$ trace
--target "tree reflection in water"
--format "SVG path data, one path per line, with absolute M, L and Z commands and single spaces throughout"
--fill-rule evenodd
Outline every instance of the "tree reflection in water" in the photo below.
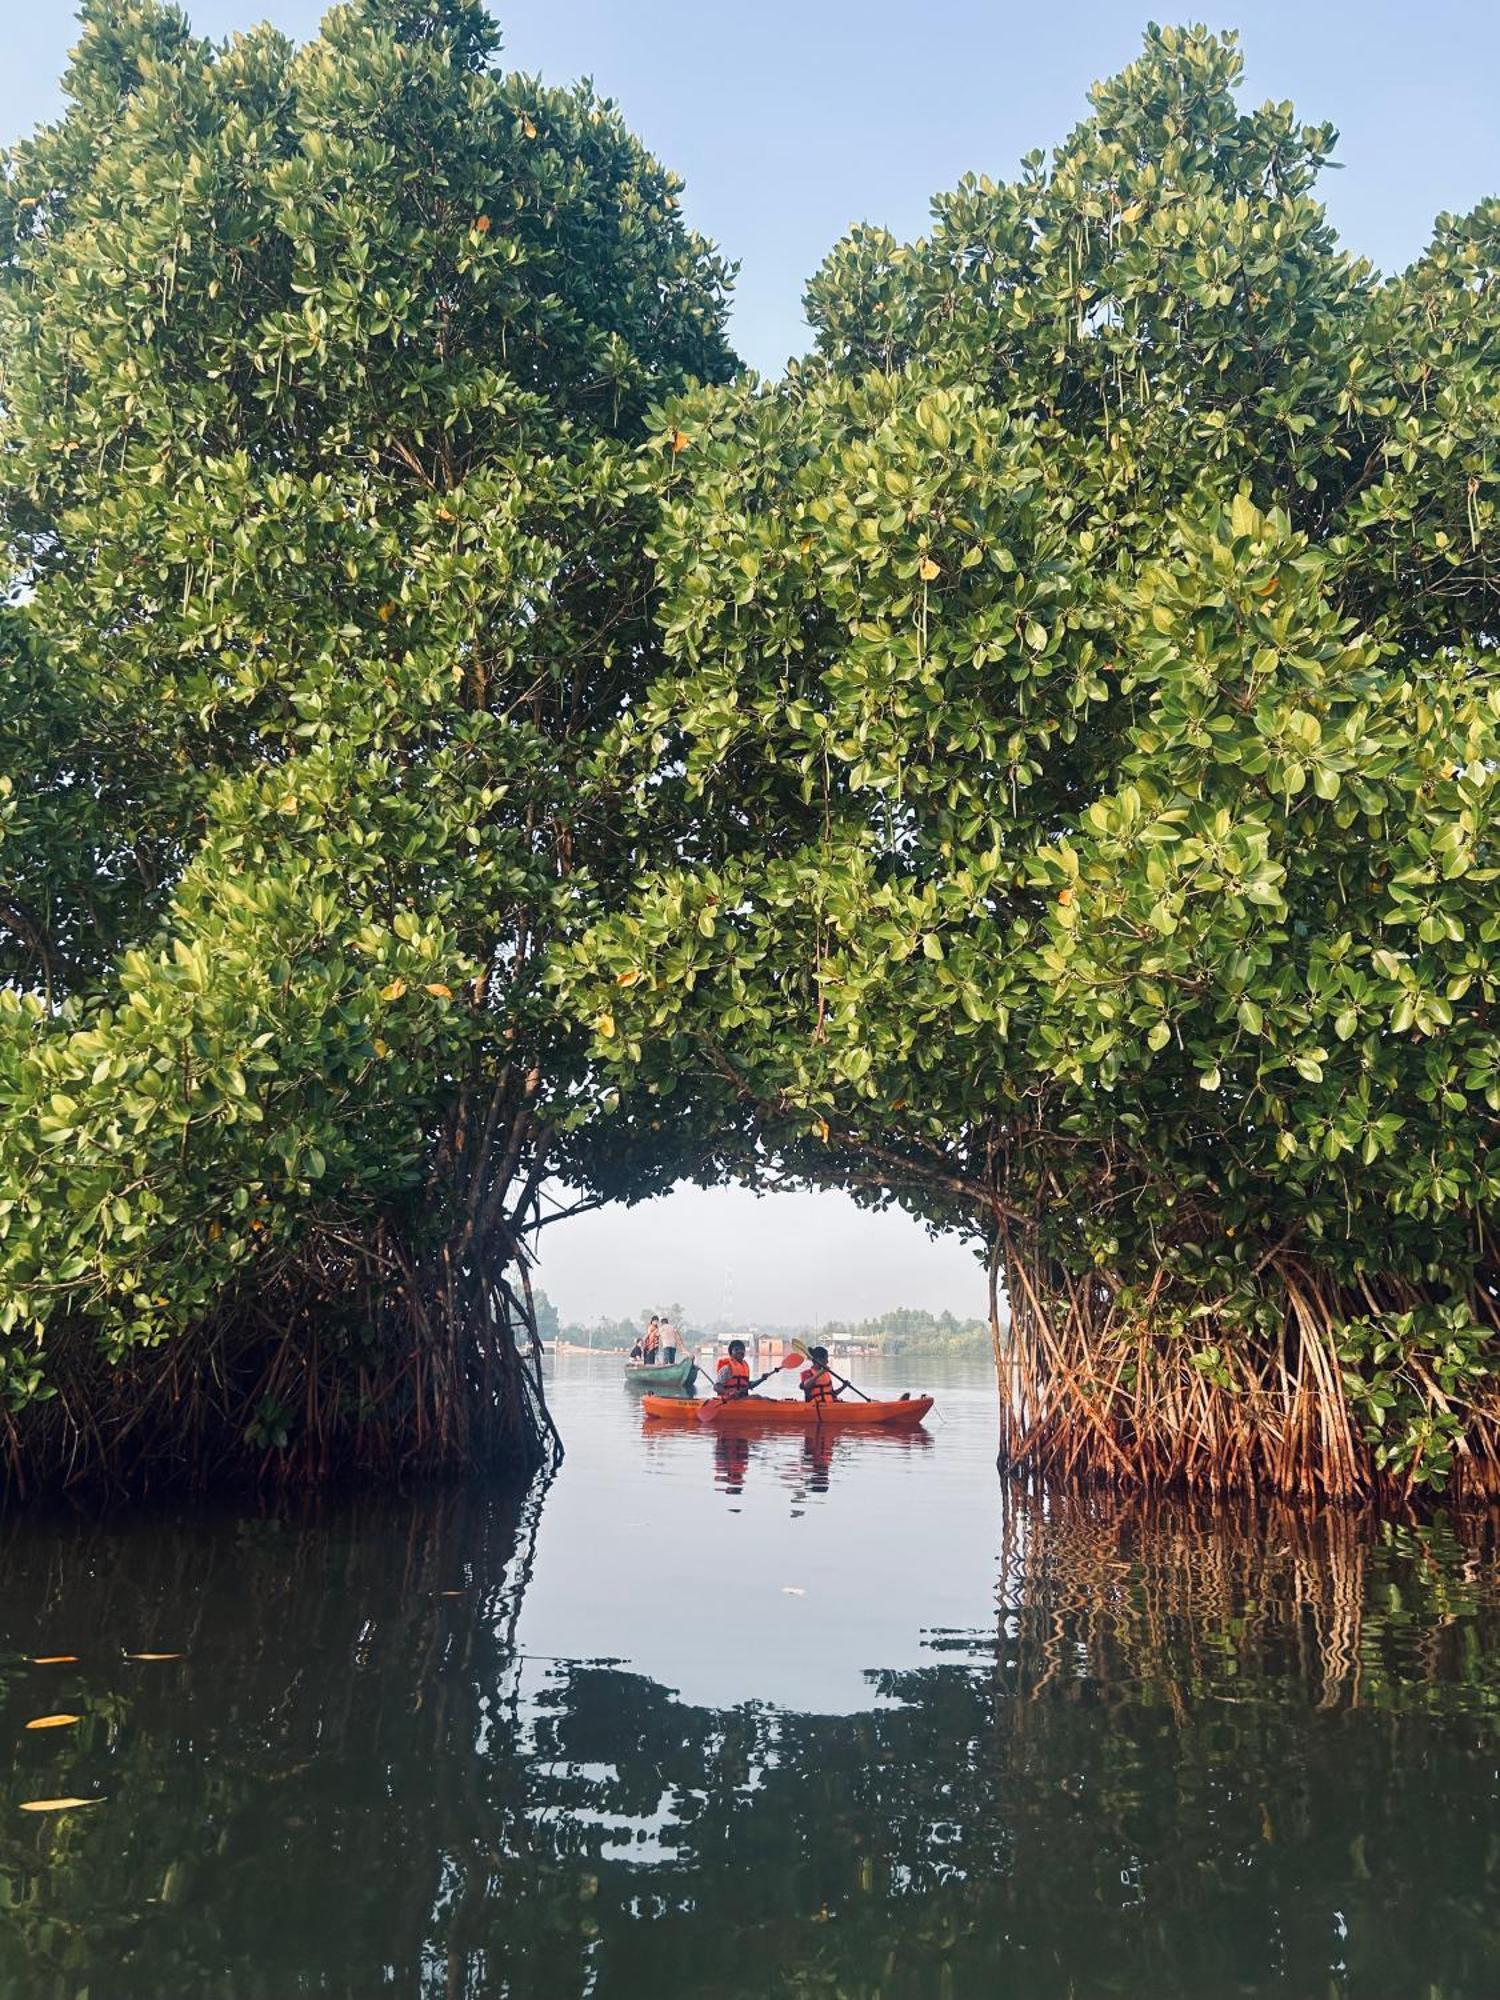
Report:
M 985 1632 L 933 1632 L 926 1668 L 870 1678 L 870 1706 L 854 1716 L 817 1715 L 817 1661 L 810 1658 L 807 1712 L 687 1707 L 618 1664 L 519 1657 L 515 1634 L 537 1511 L 470 1492 L 329 1508 L 298 1523 L 235 1519 L 12 1526 L 0 1542 L 0 1739 L 10 1760 L 0 1791 L 0 1992 L 40 2000 L 286 2000 L 290 1995 L 553 1996 L 844 1996 L 844 2000 L 1276 1995 L 1467 2000 L 1495 1992 L 1499 1657 L 1489 1529 L 1371 1527 L 1343 1517 L 1232 1519 L 1076 1496 L 1008 1502 L 997 1622 Z M 95 1811 L 28 1820 L 18 1800 L 58 1794 L 108 1795 Z M 814 1445 L 793 1472 L 793 1501 L 837 1476 L 838 1454 Z M 671 1617 L 693 1617 L 692 1578 L 642 1576 Z M 726 1490 L 761 1468 L 719 1438 L 705 1456 Z M 55 1707 L 82 1714 L 77 1729 L 29 1736 L 24 1721 Z M 78 1668 L 26 1665 L 36 1649 L 79 1654 Z M 182 1663 L 124 1661 L 140 1650 L 185 1652 Z

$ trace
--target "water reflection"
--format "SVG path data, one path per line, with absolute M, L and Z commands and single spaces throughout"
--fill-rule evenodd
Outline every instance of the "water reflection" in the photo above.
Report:
M 514 1742 L 514 1627 L 523 1588 L 532 1519 L 514 1504 L 450 1492 L 414 1506 L 370 1503 L 295 1520 L 142 1517 L 121 1528 L 23 1519 L 0 1531 L 0 1904 L 0 1991 L 8 1996 L 263 1995 L 431 1991 L 432 1950 L 447 1921 L 456 1867 L 472 1883 L 476 1854 L 526 1817 Z M 104 1799 L 90 1812 L 23 1818 L 20 1800 L 65 1795 Z M 26 1720 L 58 1709 L 81 1715 L 77 1727 L 32 1735 Z M 77 1665 L 31 1666 L 35 1653 L 77 1655 Z M 128 1653 L 172 1651 L 181 1661 L 137 1662 Z
M 737 1496 L 742 1492 L 751 1457 L 751 1440 L 747 1437 L 715 1430 L 713 1449 L 714 1482 L 729 1495 Z
M 741 1495 L 758 1464 L 761 1475 L 790 1488 L 794 1504 L 813 1494 L 828 1494 L 837 1466 L 882 1452 L 918 1453 L 931 1449 L 933 1441 L 922 1429 L 888 1434 L 814 1430 L 803 1434 L 759 1436 L 754 1433 L 705 1426 L 701 1433 L 688 1432 L 711 1465 L 713 1485 L 733 1500 Z
M 1086 1500 L 1012 1501 L 1002 1522 L 1000 1588 L 988 1627 L 929 1632 L 923 1666 L 868 1676 L 869 1704 L 852 1715 L 821 1714 L 816 1658 L 803 1704 L 692 1705 L 616 1661 L 526 1657 L 516 1628 L 534 1543 L 535 1507 L 455 1493 L 327 1510 L 297 1522 L 203 1517 L 105 1527 L 14 1523 L 0 1538 L 0 1992 L 27 2000 L 270 2000 L 325 1995 L 846 1996 L 848 2000 L 1278 1995 L 1464 2000 L 1496 1992 L 1500 1624 L 1489 1530 L 1364 1528 L 1342 1517 L 1236 1519 Z M 764 1475 L 786 1481 L 795 1506 L 834 1482 L 867 1440 L 800 1440 L 796 1459 L 729 1437 L 693 1440 L 716 1490 Z M 18 1801 L 66 1793 L 106 1800 L 91 1812 L 28 1820 Z M 80 1714 L 76 1727 L 33 1735 L 25 1721 L 58 1710 Z M 672 1579 L 661 1595 L 691 1619 L 693 1591 Z M 35 1653 L 77 1654 L 78 1665 L 29 1665 Z

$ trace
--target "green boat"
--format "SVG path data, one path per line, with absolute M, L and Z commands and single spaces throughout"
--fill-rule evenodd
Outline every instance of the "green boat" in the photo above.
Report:
M 624 1380 L 632 1387 L 648 1388 L 660 1394 L 686 1393 L 690 1390 L 697 1371 L 696 1359 L 690 1356 L 683 1360 L 669 1365 L 649 1366 L 627 1363 L 624 1372 Z

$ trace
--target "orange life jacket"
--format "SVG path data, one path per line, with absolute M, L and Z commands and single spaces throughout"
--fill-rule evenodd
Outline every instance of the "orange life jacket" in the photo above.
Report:
M 721 1398 L 735 1399 L 749 1395 L 750 1371 L 748 1363 L 743 1359 L 727 1356 L 720 1361 L 716 1374 L 716 1389 Z
M 836 1387 L 833 1377 L 826 1367 L 812 1364 L 802 1371 L 799 1380 L 804 1400 L 817 1403 L 830 1402 L 836 1399 Z

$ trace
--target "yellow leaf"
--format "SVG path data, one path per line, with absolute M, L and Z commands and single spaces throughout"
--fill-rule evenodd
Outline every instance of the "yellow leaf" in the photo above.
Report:
M 451 989 L 445 984 L 440 982 L 431 982 L 426 985 L 425 990 L 428 994 L 445 999 L 449 999 L 453 997 Z
M 147 1662 L 159 1662 L 180 1660 L 185 1656 L 179 1652 L 140 1652 L 125 1654 L 126 1658 L 134 1661 Z
M 207 1232 L 209 1240 L 213 1242 L 219 1241 L 223 1233 L 222 1226 L 219 1222 L 215 1221 L 209 1224 Z
M 92 1806 L 104 1802 L 102 1797 L 90 1798 L 67 1797 L 63 1798 L 20 1802 L 20 1810 L 35 1813 L 49 1813 Z
M 1065 907 L 1071 904 L 1073 900 L 1073 892 L 1071 888 L 1064 887 L 1060 892 L 1058 897 L 1058 901 L 1060 905 Z
M 924 582 L 930 582 L 936 579 L 940 573 L 939 565 L 930 557 L 924 557 L 920 563 L 918 573 Z
M 530 118 L 526 116 L 523 120 L 522 128 L 524 135 L 529 139 L 535 139 L 538 135 L 537 127 Z
M 679 454 L 689 447 L 690 439 L 686 434 L 674 429 L 671 440 L 671 448 L 674 455 Z
M 1120 219 L 1123 224 L 1131 225 L 1138 221 L 1145 210 L 1146 205 L 1144 201 L 1136 201 L 1122 211 Z
M 297 796 L 293 794 L 288 794 L 281 800 L 279 810 L 285 815 L 293 815 L 299 810 L 299 802 Z
M 393 614 L 395 607 L 393 602 L 388 601 L 378 606 L 377 615 L 382 622 L 388 622 Z
M 482 234 L 488 233 L 491 227 L 491 219 L 486 215 L 480 215 L 475 221 L 473 227 L 476 232 Z
M 69 1664 L 77 1663 L 78 1656 L 70 1655 L 55 1655 L 51 1656 L 35 1656 L 29 1663 L 38 1665 Z
M 830 1129 L 826 1120 L 820 1117 L 815 1122 L 814 1128 L 821 1141 L 826 1144 L 829 1140 L 830 1134 Z
M 613 1014 L 606 1011 L 596 1018 L 594 1026 L 598 1034 L 605 1039 L 612 1039 L 615 1034 L 615 1024 Z
M 38 1717 L 26 1723 L 25 1727 L 29 1732 L 63 1727 L 77 1724 L 82 1719 L 76 1714 L 61 1713 Z
M 407 984 L 405 980 L 398 977 L 380 990 L 379 996 L 382 1001 L 392 1002 L 400 999 L 407 992 Z
M 383 1059 L 390 1054 L 389 1046 L 385 1041 L 377 1037 L 373 1042 L 373 1048 L 376 1056 Z
M 638 969 L 628 968 L 617 975 L 616 983 L 618 987 L 627 988 L 638 982 L 642 975 Z

